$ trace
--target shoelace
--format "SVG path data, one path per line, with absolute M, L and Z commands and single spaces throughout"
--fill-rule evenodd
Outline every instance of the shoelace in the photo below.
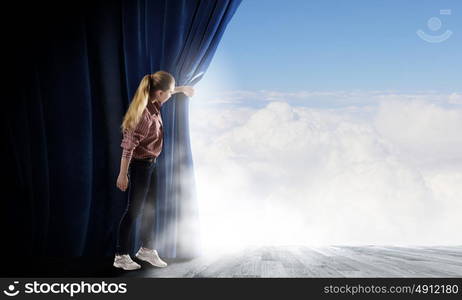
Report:
M 153 254 L 153 259 L 158 263 L 164 263 L 160 257 L 159 256 L 156 250 L 155 249 L 153 250 L 144 250 L 142 251 L 148 253 Z
M 148 250 L 142 249 L 142 251 L 148 253 L 152 253 L 156 255 L 157 255 L 157 251 L 155 249 L 151 250 Z
M 127 263 L 131 263 L 134 261 L 128 256 L 121 256 L 117 259 L 120 261 L 122 261 Z

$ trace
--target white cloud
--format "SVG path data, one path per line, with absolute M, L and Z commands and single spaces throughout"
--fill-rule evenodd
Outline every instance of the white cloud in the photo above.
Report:
M 462 104 L 462 94 L 454 93 L 453 93 L 449 95 L 449 103 L 454 104 Z
M 456 133 L 462 129 L 462 110 L 436 105 L 429 94 L 418 97 L 402 97 L 374 92 L 378 105 L 352 106 L 330 109 L 318 109 L 291 105 L 283 101 L 271 102 L 261 109 L 246 107 L 233 108 L 199 107 L 191 109 L 191 135 L 199 200 L 201 205 L 202 235 L 208 247 L 230 247 L 252 243 L 289 244 L 450 244 L 462 242 L 460 236 L 462 205 L 462 135 Z
M 415 100 L 407 102 L 404 104 L 400 101 L 394 100 L 381 103 L 381 108 L 375 120 L 375 125 L 379 131 L 384 137 L 398 146 L 402 153 L 402 157 L 408 162 L 415 164 L 421 169 L 449 167 L 453 166 L 462 171 L 462 109 L 447 109 L 429 102 Z
M 361 90 L 339 91 L 307 91 L 285 92 L 270 90 L 247 91 L 243 90 L 216 90 L 212 91 L 207 88 L 199 88 L 197 94 L 203 104 L 217 104 L 240 105 L 248 106 L 250 102 L 257 105 L 265 105 L 269 102 L 276 102 L 281 101 L 297 106 L 324 107 L 343 107 L 353 105 L 359 106 L 370 105 L 376 105 L 383 101 L 389 101 L 393 100 L 406 101 L 420 100 L 441 105 L 454 104 L 462 104 L 462 97 L 460 93 L 441 93 L 434 91 L 420 91 L 404 93 L 391 90 Z

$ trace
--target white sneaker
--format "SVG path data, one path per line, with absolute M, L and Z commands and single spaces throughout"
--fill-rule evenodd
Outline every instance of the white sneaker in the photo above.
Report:
M 160 259 L 156 250 L 149 250 L 142 248 L 140 248 L 138 252 L 137 252 L 135 256 L 139 259 L 143 261 L 149 262 L 152 265 L 158 267 L 166 267 L 167 263 Z
M 140 269 L 141 267 L 138 263 L 134 262 L 129 255 L 130 254 L 127 254 L 123 255 L 116 255 L 114 261 L 113 266 L 117 268 L 121 268 L 125 270 L 133 270 Z

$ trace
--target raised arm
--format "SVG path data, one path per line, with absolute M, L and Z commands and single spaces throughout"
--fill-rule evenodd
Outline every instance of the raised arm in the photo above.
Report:
M 193 87 L 191 86 L 176 86 L 172 94 L 179 93 L 184 93 L 186 96 L 190 97 L 194 96 L 195 91 Z

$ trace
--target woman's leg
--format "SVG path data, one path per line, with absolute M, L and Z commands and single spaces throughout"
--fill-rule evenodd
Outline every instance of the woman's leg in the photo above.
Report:
M 116 253 L 120 255 L 129 253 L 130 239 L 130 234 L 134 223 L 140 211 L 149 189 L 149 185 L 152 171 L 152 166 L 150 162 L 135 161 L 132 159 L 129 169 L 129 193 L 127 205 L 119 224 L 118 233 L 117 246 Z
M 154 223 L 155 219 L 156 199 L 156 167 L 157 163 L 154 163 L 153 168 L 152 174 L 151 181 L 145 202 L 142 214 L 141 235 L 142 247 L 152 249 L 154 249 L 153 235 Z

